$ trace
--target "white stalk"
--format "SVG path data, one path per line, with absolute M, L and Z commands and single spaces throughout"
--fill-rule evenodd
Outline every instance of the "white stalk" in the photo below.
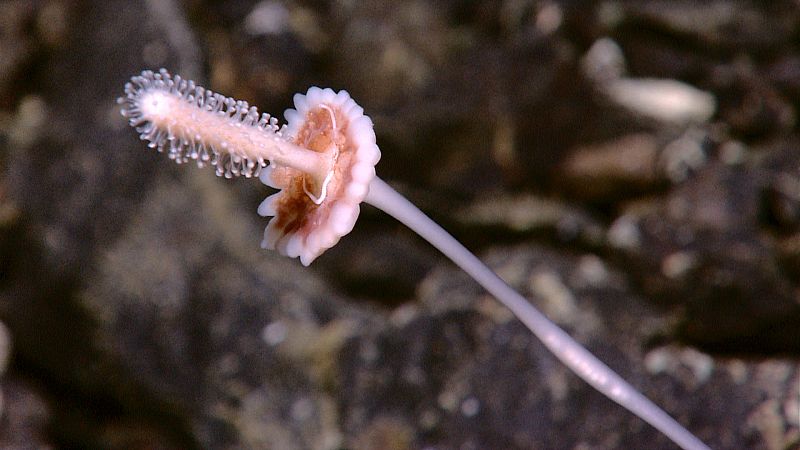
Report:
M 382 210 L 410 228 L 449 258 L 515 314 L 544 344 L 552 353 L 582 379 L 609 398 L 627 409 L 663 433 L 679 446 L 688 450 L 708 450 L 707 446 L 651 401 L 647 398 L 540 312 L 526 299 L 514 290 L 459 242 L 404 197 L 376 176 L 370 184 L 366 202 Z
M 319 153 L 291 143 L 281 135 L 231 119 L 228 114 L 203 110 L 179 96 L 163 90 L 154 89 L 140 94 L 139 107 L 143 119 L 153 124 L 156 128 L 166 130 L 178 139 L 188 142 L 193 140 L 215 148 L 220 152 L 228 152 L 253 161 L 268 161 L 282 166 L 291 167 L 321 180 L 325 179 L 332 167 L 332 157 L 323 153 Z
M 266 114 L 259 114 L 256 108 L 197 86 L 192 82 L 170 74 L 163 69 L 157 73 L 148 70 L 130 80 L 125 87 L 126 95 L 117 101 L 123 105 L 122 113 L 139 132 L 142 139 L 150 142 L 150 146 L 162 151 L 167 148 L 171 158 L 180 163 L 195 159 L 200 166 L 207 164 L 216 166 L 218 175 L 229 177 L 241 175 L 256 176 L 267 163 L 295 169 L 311 177 L 316 191 L 310 192 L 315 199 L 324 198 L 325 187 L 331 176 L 336 158 L 336 150 L 318 152 L 293 143 L 277 125 L 277 120 Z

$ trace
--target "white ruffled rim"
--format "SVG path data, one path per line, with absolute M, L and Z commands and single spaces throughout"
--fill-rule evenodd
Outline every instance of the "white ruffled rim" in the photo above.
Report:
M 263 216 L 274 216 L 266 228 L 261 246 L 267 249 L 273 249 L 286 256 L 299 257 L 302 264 L 306 266 L 353 229 L 360 210 L 359 206 L 368 193 L 370 181 L 375 177 L 375 166 L 380 158 L 372 122 L 345 90 L 336 92 L 328 88 L 311 87 L 305 95 L 299 94 L 294 95 L 294 109 L 287 109 L 284 114 L 288 124 L 283 134 L 297 145 L 305 146 L 304 142 L 297 142 L 297 136 L 301 133 L 310 113 L 326 110 L 339 132 L 343 133 L 344 144 L 339 146 L 337 161 L 324 199 L 320 202 L 314 201 L 305 189 L 297 189 L 298 183 L 287 182 L 293 175 L 302 176 L 300 172 L 284 167 L 271 165 L 261 171 L 260 180 L 266 185 L 281 190 L 265 199 L 258 208 L 258 213 Z M 298 227 L 286 227 L 285 220 L 297 220 L 303 224 Z

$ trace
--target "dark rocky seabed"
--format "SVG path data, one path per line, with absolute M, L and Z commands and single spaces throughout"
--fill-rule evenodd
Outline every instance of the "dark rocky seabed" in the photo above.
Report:
M 556 322 L 715 449 L 793 449 L 800 447 L 800 44 L 800 4 L 793 0 L 773 1 L 368 1 L 130 1 L 0 0 L 0 391 L 0 448 L 187 449 L 548 449 L 675 448 L 666 438 L 574 377 L 503 308 L 423 241 L 383 214 L 365 205 L 355 230 L 308 268 L 258 247 L 265 222 L 254 210 L 269 190 L 254 180 L 215 178 L 211 170 L 173 164 L 141 143 L 121 118 L 115 101 L 128 78 L 144 69 L 165 68 L 279 116 L 294 95 L 312 85 L 347 89 L 373 119 L 382 156 L 377 172 L 443 225 Z

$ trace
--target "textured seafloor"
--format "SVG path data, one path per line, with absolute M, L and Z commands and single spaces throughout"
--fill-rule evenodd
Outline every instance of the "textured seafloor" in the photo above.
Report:
M 459 1 L 281 2 L 0 0 L 0 288 L 1 448 L 544 449 L 675 448 L 664 437 L 578 380 L 496 302 L 412 233 L 368 206 L 353 231 L 309 268 L 258 248 L 264 222 L 254 211 L 268 189 L 253 180 L 222 180 L 190 164 L 180 168 L 146 148 L 120 117 L 116 101 L 128 76 L 161 66 L 277 115 L 311 84 L 348 90 L 372 118 L 383 154 L 377 171 L 476 252 L 527 298 L 715 449 L 792 449 L 800 447 L 800 187 L 800 5 L 795 1 Z

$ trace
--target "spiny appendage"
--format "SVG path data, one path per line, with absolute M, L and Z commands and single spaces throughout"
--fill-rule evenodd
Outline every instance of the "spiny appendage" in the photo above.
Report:
M 166 127 L 158 126 L 143 115 L 140 102 L 144 95 L 155 90 L 171 95 L 190 106 L 225 118 L 233 124 L 252 127 L 281 137 L 285 128 L 278 125 L 278 120 L 266 113 L 259 115 L 256 107 L 249 107 L 247 102 L 233 99 L 196 85 L 193 81 L 184 79 L 179 75 L 172 76 L 167 70 L 161 69 L 158 73 L 148 70 L 144 71 L 138 76 L 134 76 L 125 86 L 125 96 L 118 99 L 118 103 L 122 105 L 121 113 L 140 134 L 141 139 L 149 142 L 148 146 L 162 152 L 167 147 L 169 158 L 180 164 L 193 160 L 201 167 L 210 164 L 216 168 L 216 174 L 228 178 L 241 175 L 247 177 L 258 176 L 262 168 L 267 165 L 267 161 L 260 159 L 254 160 L 232 152 L 225 143 L 203 142 L 199 134 L 193 133 L 179 121 L 173 121 Z

